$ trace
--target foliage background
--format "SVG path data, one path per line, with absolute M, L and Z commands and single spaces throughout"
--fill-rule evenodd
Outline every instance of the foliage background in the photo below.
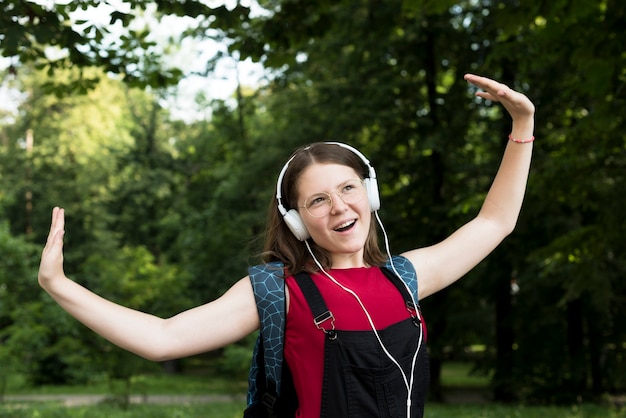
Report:
M 2 74 L 2 84 L 24 94 L 18 110 L 0 115 L 0 329 L 2 372 L 21 371 L 34 383 L 86 381 L 95 374 L 128 379 L 148 364 L 112 347 L 63 314 L 36 286 L 37 253 L 45 239 L 51 206 L 67 208 L 66 271 L 77 281 L 118 302 L 165 316 L 217 297 L 257 261 L 265 216 L 278 170 L 295 147 L 313 141 L 341 139 L 362 149 L 377 169 L 383 202 L 381 212 L 395 252 L 439 241 L 476 214 L 495 173 L 510 125 L 498 107 L 477 101 L 461 76 L 467 71 L 487 75 L 526 93 L 537 106 L 535 155 L 526 199 L 517 229 L 499 249 L 460 282 L 422 303 L 429 326 L 434 398 L 442 398 L 439 375 L 442 362 L 460 358 L 475 361 L 476 371 L 490 374 L 494 399 L 545 402 L 571 402 L 623 391 L 626 383 L 624 308 L 624 209 L 626 39 L 623 1 L 510 1 L 344 0 L 338 1 L 264 0 L 252 9 L 244 5 L 210 7 L 201 2 L 158 2 L 155 10 L 144 1 L 121 2 L 127 8 L 110 12 L 110 26 L 72 22 L 72 12 L 97 4 L 88 0 L 48 6 L 9 0 L 0 5 L 0 50 L 11 62 Z M 234 60 L 252 59 L 265 65 L 268 83 L 256 89 L 239 86 L 231 100 L 208 100 L 204 92 L 197 97 L 198 108 L 210 108 L 211 118 L 184 122 L 174 118 L 163 104 L 186 71 L 167 59 L 168 53 L 188 40 L 223 40 L 229 48 L 206 62 L 206 75 L 223 54 Z M 189 30 L 163 47 L 152 41 L 150 28 L 136 27 L 145 9 L 160 17 L 175 16 L 192 18 Z M 167 370 L 179 370 L 181 363 L 167 364 Z

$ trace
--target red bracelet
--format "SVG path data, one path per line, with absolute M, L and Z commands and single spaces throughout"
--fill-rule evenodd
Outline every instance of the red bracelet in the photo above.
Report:
M 531 138 L 527 140 L 517 139 L 513 138 L 512 135 L 509 134 L 508 139 L 513 142 L 520 143 L 530 143 L 534 141 L 535 139 L 534 135 L 533 137 L 532 135 Z

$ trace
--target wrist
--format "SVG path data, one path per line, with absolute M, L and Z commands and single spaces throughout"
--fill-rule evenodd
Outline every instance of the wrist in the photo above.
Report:
M 63 293 L 63 287 L 66 282 L 71 281 L 70 279 L 66 277 L 64 273 L 59 273 L 55 274 L 39 274 L 38 280 L 40 287 L 44 289 L 49 294 L 59 293 Z
M 508 139 L 509 141 L 517 143 L 530 143 L 534 141 L 535 139 L 536 138 L 532 135 L 523 137 L 515 137 L 511 134 L 509 134 Z

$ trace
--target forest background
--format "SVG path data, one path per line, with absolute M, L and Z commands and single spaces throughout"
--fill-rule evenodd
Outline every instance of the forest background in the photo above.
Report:
M 74 16 L 101 3 L 95 0 L 60 3 L 7 0 L 0 3 L 0 49 L 7 62 L 1 74 L 2 88 L 14 97 L 15 107 L 2 107 L 0 122 L 0 386 L 11 373 L 22 373 L 33 384 L 86 383 L 95 376 L 128 378 L 153 366 L 112 346 L 66 315 L 37 285 L 36 272 L 53 205 L 67 209 L 66 262 L 67 275 L 102 295 L 135 308 L 165 317 L 216 298 L 258 261 L 264 223 L 279 169 L 295 147 L 318 140 L 340 140 L 356 146 L 368 156 L 377 171 L 382 198 L 381 214 L 394 253 L 439 241 L 476 214 L 495 173 L 511 124 L 498 106 L 475 99 L 462 74 L 469 72 L 490 76 L 528 95 L 537 107 L 534 158 L 525 201 L 516 231 L 486 260 L 460 282 L 421 303 L 428 324 L 433 398 L 440 397 L 440 365 L 453 359 L 473 360 L 476 371 L 490 375 L 493 398 L 500 401 L 567 402 L 590 400 L 626 390 L 625 184 L 626 148 L 626 60 L 625 3 L 617 0 L 496 1 L 394 0 L 261 0 L 255 4 L 127 0 L 105 13 L 105 24 Z M 239 78 L 238 63 L 255 62 L 264 67 L 264 79 L 253 85 L 237 84 L 232 96 L 220 100 L 200 88 L 184 118 L 174 115 L 170 104 L 184 80 L 209 78 L 223 59 L 234 63 L 232 77 Z M 245 375 L 253 338 L 218 352 L 224 372 Z M 157 42 L 148 20 L 183 19 L 187 29 Z M 173 57 L 182 50 L 196 55 L 193 72 Z M 209 39 L 224 46 L 209 57 L 201 45 Z M 184 360 L 163 364 L 166 372 L 179 372 L 187 364 Z

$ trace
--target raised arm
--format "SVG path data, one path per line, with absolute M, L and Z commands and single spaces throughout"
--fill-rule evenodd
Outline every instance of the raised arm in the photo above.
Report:
M 121 347 L 148 359 L 158 361 L 183 357 L 212 350 L 239 340 L 259 327 L 259 321 L 252 287 L 248 278 L 241 279 L 222 296 L 215 301 L 181 313 L 168 319 L 164 319 L 118 305 L 95 294 L 65 276 L 63 266 L 64 209 L 54 208 L 50 232 L 42 255 L 38 278 L 40 284 L 60 306 L 82 323 L 111 342 Z
M 444 288 L 460 278 L 487 256 L 515 227 L 522 204 L 531 160 L 534 123 L 534 106 L 526 96 L 496 81 L 467 73 L 464 79 L 482 89 L 475 95 L 499 103 L 508 111 L 512 119 L 511 140 L 508 141 L 499 169 L 478 215 L 443 241 L 432 246 L 409 251 L 404 254 L 414 265 L 418 275 L 420 300 Z

